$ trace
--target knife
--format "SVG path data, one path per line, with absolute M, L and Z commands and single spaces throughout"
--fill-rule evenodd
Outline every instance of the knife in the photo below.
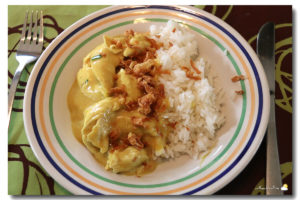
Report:
M 282 186 L 282 182 L 279 159 L 277 141 L 277 137 L 275 119 L 275 57 L 275 34 L 274 23 L 268 22 L 262 26 L 259 32 L 257 40 L 257 53 L 260 60 L 264 68 L 267 77 L 270 90 L 270 114 L 267 131 L 267 148 L 266 173 L 266 195 L 282 195 L 281 186 Z

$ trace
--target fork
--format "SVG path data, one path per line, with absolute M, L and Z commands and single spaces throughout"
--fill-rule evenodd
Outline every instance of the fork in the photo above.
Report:
M 10 119 L 14 98 L 19 80 L 22 72 L 26 65 L 38 59 L 42 51 L 44 38 L 43 33 L 43 16 L 42 11 L 40 12 L 39 27 L 38 26 L 38 11 L 35 12 L 31 11 L 31 16 L 29 26 L 27 26 L 28 16 L 28 10 L 26 13 L 25 20 L 23 26 L 20 40 L 16 55 L 16 60 L 18 61 L 19 65 L 16 70 L 9 89 L 8 98 L 8 127 L 9 125 Z M 33 25 L 33 17 L 34 19 L 34 28 Z

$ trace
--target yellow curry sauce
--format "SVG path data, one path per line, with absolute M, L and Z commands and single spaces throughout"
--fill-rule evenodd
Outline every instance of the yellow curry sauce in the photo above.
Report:
M 114 173 L 118 173 L 141 176 L 154 170 L 157 164 L 156 158 L 164 153 L 164 148 L 170 127 L 166 121 L 159 115 L 168 108 L 168 102 L 164 95 L 164 89 L 163 85 L 159 83 L 157 77 L 162 73 L 160 64 L 156 58 L 156 50 L 161 46 L 151 39 L 145 34 L 128 31 L 124 35 L 113 37 L 104 36 L 104 43 L 98 46 L 87 55 L 83 61 L 83 67 L 77 72 L 77 78 L 73 84 L 68 94 L 68 106 L 70 111 L 73 131 L 75 136 L 94 156 L 106 169 Z

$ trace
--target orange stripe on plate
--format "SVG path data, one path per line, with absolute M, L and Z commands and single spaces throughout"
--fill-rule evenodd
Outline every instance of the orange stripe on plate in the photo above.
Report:
M 79 34 L 74 36 L 70 41 L 65 44 L 61 50 L 57 53 L 49 67 L 44 79 L 41 89 L 41 93 L 39 101 L 39 108 L 40 112 L 41 126 L 45 136 L 46 141 L 49 147 L 59 162 L 70 172 L 78 178 L 94 187 L 111 193 L 118 194 L 141 194 L 158 195 L 176 193 L 194 186 L 196 186 L 200 183 L 205 181 L 217 173 L 229 163 L 239 151 L 245 142 L 250 131 L 251 127 L 251 123 L 248 123 L 244 134 L 240 142 L 237 147 L 229 157 L 219 166 L 214 170 L 202 178 L 187 185 L 177 188 L 170 190 L 160 192 L 150 193 L 133 193 L 115 190 L 105 187 L 93 182 L 86 178 L 81 175 L 70 167 L 62 158 L 57 152 L 52 144 L 48 133 L 45 125 L 44 110 L 43 104 L 44 100 L 46 85 L 49 79 L 51 73 L 54 67 L 63 53 L 76 41 L 82 36 L 86 34 L 96 28 L 102 25 L 110 22 L 115 20 L 125 18 L 131 16 L 136 16 L 148 14 L 155 15 L 161 15 L 168 16 L 185 19 L 206 28 L 207 29 L 212 32 L 224 41 L 233 51 L 236 54 L 244 69 L 248 78 L 250 88 L 251 98 L 251 107 L 250 111 L 249 122 L 252 122 L 254 115 L 255 101 L 253 79 L 252 81 L 251 75 L 243 58 L 233 44 L 226 38 L 221 34 L 206 24 L 193 18 L 186 16 L 173 13 L 169 13 L 152 11 L 140 11 L 128 14 L 121 15 L 103 20 L 87 28 Z

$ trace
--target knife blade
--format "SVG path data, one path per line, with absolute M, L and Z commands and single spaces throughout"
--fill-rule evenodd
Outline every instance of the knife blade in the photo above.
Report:
M 260 60 L 264 68 L 267 77 L 270 90 L 270 115 L 268 124 L 267 133 L 266 172 L 266 195 L 282 195 L 281 187 L 282 185 L 282 181 L 280 167 L 279 157 L 278 153 L 277 136 L 276 127 L 275 104 L 275 32 L 274 23 L 268 22 L 262 26 L 259 32 L 257 40 L 257 53 Z

